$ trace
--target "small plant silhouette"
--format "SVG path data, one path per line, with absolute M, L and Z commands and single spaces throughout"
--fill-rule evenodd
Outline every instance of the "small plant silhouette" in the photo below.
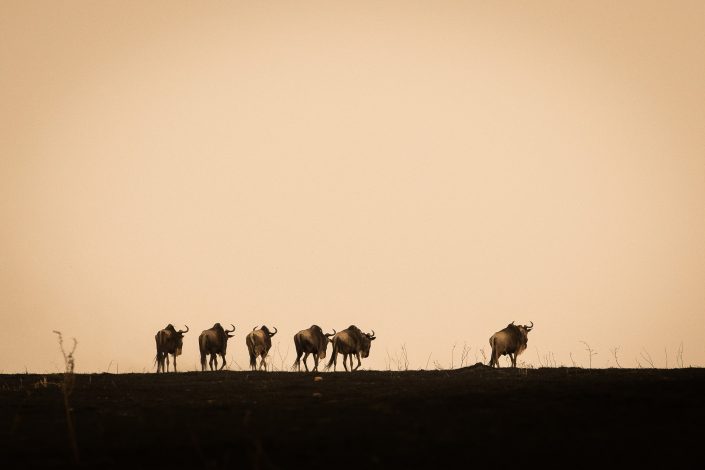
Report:
M 642 352 L 640 354 L 641 358 L 652 368 L 655 368 L 654 362 L 649 352 L 644 348 L 642 348 Z M 640 363 L 638 367 L 641 367 Z
M 468 361 L 470 352 L 472 348 L 465 343 L 464 342 L 463 348 L 461 354 L 461 361 L 460 366 L 461 368 L 470 365 Z
M 683 358 L 683 342 L 681 342 L 678 349 L 676 353 L 676 361 L 677 367 L 682 368 L 684 367 Z
M 408 370 L 409 366 L 408 353 L 405 344 L 401 344 L 401 351 L 392 356 L 388 353 L 389 367 L 390 371 L 392 366 L 398 371 L 404 371 Z
M 614 358 L 616 364 L 618 368 L 622 368 L 622 367 L 619 362 L 618 357 L 618 352 L 620 348 L 621 347 L 616 346 L 610 350 Z
M 80 464 L 80 456 L 75 434 L 75 430 L 73 421 L 72 410 L 69 403 L 69 398 L 73 391 L 75 386 L 75 373 L 74 375 L 75 364 L 74 353 L 77 346 L 77 340 L 73 337 L 73 348 L 67 353 L 64 348 L 62 332 L 54 330 L 53 333 L 57 334 L 60 348 L 64 359 L 65 369 L 63 376 L 63 380 L 60 385 L 63 397 L 64 406 L 67 425 L 68 436 L 73 458 L 76 465 Z
M 588 352 L 589 358 L 589 369 L 593 368 L 592 367 L 592 357 L 598 353 L 594 351 L 587 342 L 583 341 L 581 341 L 586 347 L 586 349 L 584 349 Z

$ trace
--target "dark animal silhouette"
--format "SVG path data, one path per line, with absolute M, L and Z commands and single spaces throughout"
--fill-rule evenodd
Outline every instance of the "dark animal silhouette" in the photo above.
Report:
M 522 325 L 515 325 L 513 321 L 505 328 L 492 335 L 489 341 L 492 351 L 489 366 L 499 368 L 499 357 L 505 355 L 509 355 L 511 362 L 511 367 L 515 368 L 516 364 L 517 356 L 523 352 L 526 348 L 528 343 L 528 334 L 533 328 L 533 321 L 530 326 Z
M 319 359 L 325 359 L 328 343 L 331 342 L 330 337 L 336 334 L 335 330 L 331 333 L 324 334 L 321 328 L 317 325 L 313 325 L 309 328 L 298 332 L 294 337 L 294 340 L 297 356 L 292 368 L 301 370 L 301 356 L 303 355 L 303 362 L 306 370 L 308 373 L 307 358 L 312 353 L 314 360 L 314 365 L 313 372 L 318 370 Z
M 235 330 L 235 326 L 231 324 L 233 330 L 225 330 L 218 322 L 211 328 L 203 331 L 199 337 L 200 363 L 201 361 L 202 371 L 206 371 L 206 356 L 210 354 L 209 366 L 211 371 L 217 369 L 217 355 L 221 355 L 222 363 L 220 369 L 221 371 L 226 365 L 227 340 L 233 336 L 232 334 Z
M 264 368 L 266 371 L 266 357 L 271 347 L 271 339 L 278 331 L 276 327 L 272 327 L 276 330 L 272 334 L 267 327 L 263 325 L 260 329 L 255 328 L 247 335 L 246 339 L 250 360 L 250 366 L 252 370 L 256 370 L 256 359 L 259 355 L 261 358 L 259 369 Z
M 372 340 L 376 339 L 374 329 L 371 333 L 363 333 L 356 325 L 352 325 L 345 329 L 335 334 L 332 339 L 333 347 L 331 357 L 326 369 L 329 369 L 332 365 L 336 371 L 338 353 L 343 354 L 343 362 L 346 372 L 348 369 L 346 361 L 349 357 L 350 363 L 350 371 L 357 370 L 361 364 L 361 358 L 368 358 Z M 358 364 L 353 369 L 353 355 L 357 358 Z
M 183 345 L 183 335 L 190 330 L 187 325 L 185 330 L 176 330 L 172 324 L 168 324 L 165 328 L 157 332 L 155 336 L 156 346 L 156 351 L 157 373 L 162 372 L 168 372 L 169 368 L 169 354 L 172 354 L 173 358 L 174 372 L 177 372 L 177 366 L 176 357 L 181 354 Z

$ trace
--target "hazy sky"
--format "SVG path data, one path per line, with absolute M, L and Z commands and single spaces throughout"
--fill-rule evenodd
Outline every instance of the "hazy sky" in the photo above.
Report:
M 705 365 L 705 44 L 705 1 L 592 1 L 572 2 L 347 1 L 343 2 L 0 1 L 0 371 L 55 371 L 61 361 L 52 329 L 78 339 L 77 371 L 132 371 L 153 370 L 154 334 L 168 323 L 191 326 L 179 364 L 193 369 L 198 359 L 197 335 L 216 322 L 238 326 L 227 355 L 246 366 L 245 333 L 261 323 L 280 328 L 273 344 L 293 363 L 293 334 L 315 322 L 328 331 L 354 324 L 378 334 L 364 367 L 383 368 L 405 343 L 412 368 L 450 364 L 453 343 L 456 363 L 465 342 L 473 364 L 491 335 L 511 321 L 536 323 L 522 360 L 536 365 L 551 352 L 558 364 L 589 363 L 581 339 L 597 350 L 593 366 L 614 365 L 609 349 L 618 346 L 621 365 L 635 367 L 646 350 L 658 366 L 671 365 L 682 342 L 685 364 Z

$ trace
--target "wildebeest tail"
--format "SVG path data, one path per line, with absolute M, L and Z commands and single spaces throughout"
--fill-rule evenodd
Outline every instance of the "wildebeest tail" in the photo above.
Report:
M 206 368 L 207 346 L 207 336 L 203 333 L 199 338 L 199 344 L 200 360 L 202 371 L 207 369 Z
M 161 364 L 161 356 L 162 358 L 161 348 L 163 332 L 159 331 L 155 336 L 156 349 L 157 351 L 154 359 L 153 366 L 156 365 Z
M 256 356 L 254 348 L 254 341 L 252 338 L 252 333 L 250 333 L 246 338 L 246 342 L 248 349 L 250 361 L 250 367 L 254 370 L 256 367 Z
M 338 350 L 338 342 L 334 338 L 331 354 L 331 356 L 328 363 L 325 367 L 327 371 L 334 363 L 337 356 Z
M 495 357 L 496 346 L 495 345 L 496 339 L 494 335 L 490 338 L 489 342 L 491 347 L 491 352 L 489 366 L 491 367 L 494 365 Z
M 298 367 L 300 368 L 300 361 L 302 353 L 303 353 L 302 348 L 301 341 L 299 337 L 299 333 L 294 336 L 294 340 L 297 357 L 292 366 L 292 370 Z

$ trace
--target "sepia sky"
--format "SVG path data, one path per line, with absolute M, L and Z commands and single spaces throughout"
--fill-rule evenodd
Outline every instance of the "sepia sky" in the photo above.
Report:
M 491 334 L 512 321 L 536 324 L 520 362 L 589 365 L 584 340 L 597 352 L 592 367 L 614 366 L 613 347 L 622 366 L 675 365 L 681 343 L 685 365 L 705 365 L 705 48 L 705 4 L 701 1 L 459 2 L 318 1 L 208 2 L 150 1 L 1 1 L 0 11 L 0 372 L 57 372 L 62 361 L 52 329 L 78 339 L 77 371 L 153 371 L 154 334 L 168 323 L 191 326 L 179 364 L 186 370 L 197 367 L 197 334 L 217 322 L 238 327 L 227 357 L 246 366 L 245 334 L 256 325 L 277 326 L 273 364 L 290 366 L 294 359 L 293 333 L 316 323 L 328 331 L 354 324 L 378 336 L 363 367 L 385 369 L 406 345 L 411 368 L 458 365 L 464 344 L 471 348 L 466 362 L 481 360 Z

